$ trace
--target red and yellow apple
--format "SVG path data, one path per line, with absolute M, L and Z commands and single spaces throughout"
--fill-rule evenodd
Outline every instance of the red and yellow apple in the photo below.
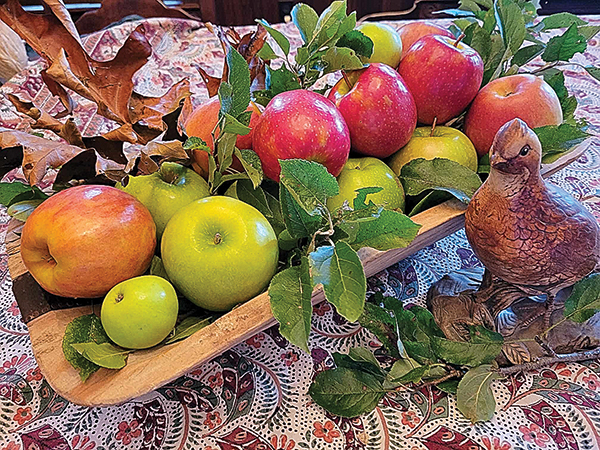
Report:
M 327 205 L 330 211 L 334 211 L 340 208 L 346 200 L 349 206 L 353 209 L 353 202 L 356 197 L 358 188 L 379 187 L 383 189 L 376 193 L 368 194 L 366 198 L 366 203 L 371 201 L 377 205 L 383 206 L 387 209 L 401 211 L 404 209 L 405 199 L 404 191 L 401 183 L 396 175 L 384 162 L 379 159 L 371 157 L 363 158 L 350 158 L 346 163 L 341 173 L 337 178 L 339 186 L 339 194 L 327 200 Z
M 406 164 L 415 159 L 422 158 L 429 160 L 436 158 L 442 158 L 449 159 L 465 166 L 473 171 L 477 171 L 478 165 L 478 161 L 477 154 L 473 145 L 466 135 L 459 130 L 451 127 L 438 126 L 434 128 L 432 133 L 432 127 L 420 127 L 416 129 L 410 142 L 390 158 L 389 163 L 390 168 L 397 174 L 400 175 L 402 167 Z
M 530 128 L 534 128 L 548 125 L 559 125 L 563 120 L 561 105 L 556 93 L 542 78 L 527 74 L 518 74 L 497 79 L 486 85 L 476 96 L 465 118 L 464 131 L 473 143 L 480 156 L 486 154 L 491 146 L 495 135 L 504 124 L 516 118 L 523 120 Z
M 373 62 L 368 68 L 350 73 L 348 79 L 353 85 L 349 88 L 347 80 L 343 78 L 333 87 L 328 96 L 337 106 L 349 129 L 352 149 L 360 154 L 382 158 L 388 157 L 407 143 L 410 139 L 415 128 L 417 120 L 417 111 L 413 97 L 407 88 L 402 78 L 397 72 L 387 65 Z
M 210 148 L 214 150 L 214 144 L 212 136 L 212 132 L 218 121 L 218 115 L 220 108 L 219 98 L 216 96 L 194 109 L 185 122 L 185 130 L 188 137 L 198 137 L 205 141 Z M 208 154 L 204 151 L 198 150 L 194 150 L 194 159 L 192 166 L 196 172 L 205 178 L 208 178 Z M 247 135 L 239 136 L 236 141 L 236 146 L 240 149 L 252 149 L 252 141 L 253 131 L 250 131 Z M 256 105 L 251 102 L 247 110 L 252 112 L 249 127 L 254 128 L 260 116 L 260 111 Z M 243 167 L 237 157 L 233 157 L 232 167 L 238 171 L 244 171 Z
M 21 254 L 24 264 L 39 284 L 50 293 L 63 297 L 90 298 L 102 296 L 117 284 L 125 280 L 142 274 L 148 268 L 154 253 L 156 242 L 156 228 L 150 212 L 134 196 L 113 187 L 94 185 L 83 185 L 61 191 L 43 202 L 29 217 L 23 229 L 21 240 Z
M 373 22 L 365 22 L 356 28 L 373 41 L 374 46 L 372 56 L 366 60 L 370 63 L 385 63 L 393 68 L 397 68 L 402 54 L 402 42 L 396 30 L 390 26 L 385 24 Z
M 400 63 L 398 70 L 413 96 L 416 104 L 419 124 L 432 124 L 437 117 L 437 124 L 442 124 L 462 113 L 476 96 L 482 82 L 484 67 L 481 57 L 475 50 L 463 43 L 444 36 L 436 35 L 426 35 L 415 42 Z
M 417 22 L 412 22 L 405 25 L 398 30 L 398 35 L 400 36 L 402 43 L 402 57 L 404 57 L 412 45 L 423 36 L 434 34 L 448 37 L 452 39 L 453 35 L 448 30 L 434 23 L 423 21 L 419 21 Z
M 332 175 L 338 176 L 348 158 L 350 147 L 350 138 L 347 126 L 340 112 L 331 101 L 319 94 L 308 90 L 299 89 L 278 94 L 268 104 L 254 129 L 253 140 L 253 149 L 260 158 L 265 176 L 279 182 L 281 168 L 278 159 L 303 159 L 318 162 L 325 166 Z

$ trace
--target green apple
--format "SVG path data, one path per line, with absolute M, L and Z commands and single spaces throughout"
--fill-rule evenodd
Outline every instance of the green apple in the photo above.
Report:
M 380 187 L 383 189 L 376 193 L 367 195 L 366 202 L 373 201 L 375 204 L 384 206 L 387 209 L 402 211 L 404 209 L 405 197 L 403 187 L 397 176 L 384 162 L 379 159 L 371 157 L 366 157 L 362 158 L 350 158 L 346 163 L 341 173 L 337 178 L 340 191 L 338 195 L 327 200 L 327 205 L 330 211 L 334 211 L 343 205 L 344 201 L 348 201 L 349 206 L 353 207 L 353 201 L 356 196 L 356 190 L 361 188 L 370 187 Z
M 176 213 L 169 222 L 164 232 L 161 244 L 162 258 L 165 269 L 170 279 L 178 290 L 188 299 L 202 308 L 213 311 L 226 311 L 238 304 L 253 298 L 267 287 L 277 268 L 279 251 L 277 238 L 270 223 L 257 209 L 239 200 L 223 196 L 212 196 L 193 202 Z
M 128 184 L 123 187 L 121 183 L 117 183 L 116 187 L 125 191 L 137 198 L 150 212 L 156 224 L 157 237 L 159 241 L 170 218 L 183 207 L 194 201 L 209 196 L 209 187 L 207 182 L 193 170 L 173 162 L 164 162 L 159 170 L 153 174 L 134 177 L 130 176 Z
M 101 313 L 101 321 L 104 329 L 111 340 L 121 347 L 132 349 L 144 349 L 156 345 L 166 338 L 176 324 L 179 306 L 176 292 L 172 285 L 165 279 L 157 276 L 148 275 L 129 279 L 118 284 L 109 291 L 102 304 Z
M 373 22 L 365 22 L 356 29 L 370 38 L 374 44 L 374 48 L 373 53 L 368 60 L 369 63 L 385 63 L 393 68 L 397 68 L 400 62 L 402 51 L 402 41 L 397 31 L 389 25 Z
M 390 158 L 389 165 L 396 174 L 400 175 L 402 166 L 415 159 L 422 158 L 429 160 L 436 158 L 444 158 L 452 160 L 476 172 L 479 164 L 476 151 L 473 145 L 467 136 L 459 130 L 449 127 L 439 126 L 437 127 L 420 127 L 416 128 L 410 141 Z

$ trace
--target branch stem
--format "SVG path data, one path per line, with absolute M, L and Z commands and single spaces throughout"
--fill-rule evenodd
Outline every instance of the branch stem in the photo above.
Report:
M 528 363 L 497 369 L 497 372 L 504 376 L 512 375 L 514 374 L 536 370 L 558 362 L 578 362 L 596 359 L 600 357 L 600 347 L 593 350 L 567 354 L 562 354 L 554 356 L 542 357 L 535 361 Z

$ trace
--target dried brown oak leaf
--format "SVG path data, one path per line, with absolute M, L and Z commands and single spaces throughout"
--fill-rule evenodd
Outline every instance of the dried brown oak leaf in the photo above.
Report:
M 146 146 L 138 145 L 133 145 L 128 147 L 125 151 L 128 161 L 124 171 L 131 173 L 137 165 L 138 174 L 149 174 L 157 171 L 161 163 L 167 161 L 175 161 L 185 163 L 190 162 L 190 156 L 187 151 L 183 149 L 183 143 L 177 139 L 170 141 L 150 141 Z

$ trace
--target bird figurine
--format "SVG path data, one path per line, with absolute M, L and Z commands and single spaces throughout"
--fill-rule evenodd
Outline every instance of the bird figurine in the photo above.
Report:
M 488 178 L 473 196 L 467 208 L 465 219 L 465 229 L 468 240 L 477 256 L 492 275 L 520 289 L 527 295 L 546 295 L 546 308 L 544 319 L 545 327 L 549 326 L 555 296 L 560 290 L 577 282 L 592 272 L 600 260 L 600 228 L 594 216 L 569 194 L 560 188 L 543 180 L 540 174 L 542 147 L 537 135 L 521 119 L 514 119 L 503 126 L 495 136 L 490 152 L 490 172 Z M 507 303 L 515 301 L 514 295 Z M 507 308 L 511 304 L 501 305 Z

